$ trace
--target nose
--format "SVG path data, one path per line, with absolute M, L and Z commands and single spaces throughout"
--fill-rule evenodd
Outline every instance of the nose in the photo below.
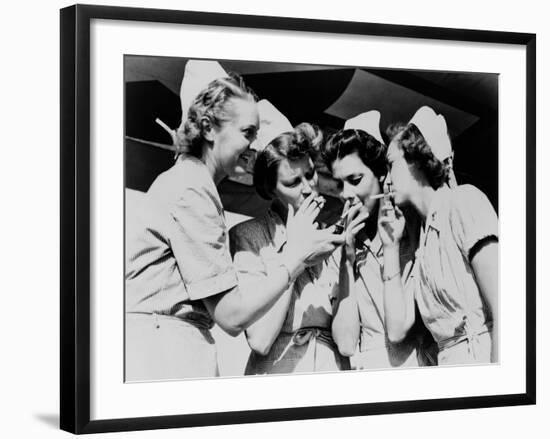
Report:
M 393 190 L 393 184 L 391 176 L 391 172 L 389 169 L 383 181 L 383 186 L 384 190 L 389 192 Z
M 344 201 L 348 200 L 352 200 L 355 196 L 355 194 L 353 190 L 352 189 L 350 184 L 346 182 L 344 182 L 340 196 Z
M 306 196 L 312 193 L 313 191 L 312 185 L 306 178 L 302 178 L 302 194 L 306 195 Z
M 256 151 L 253 150 L 249 148 L 241 155 L 242 159 L 245 163 L 245 168 L 246 172 L 251 173 L 253 173 L 254 168 L 256 160 Z

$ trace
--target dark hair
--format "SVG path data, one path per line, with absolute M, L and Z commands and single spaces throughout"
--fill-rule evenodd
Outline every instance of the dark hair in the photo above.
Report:
M 253 183 L 258 194 L 263 198 L 268 200 L 272 199 L 274 190 L 277 183 L 277 175 L 279 164 L 284 160 L 294 161 L 304 157 L 308 157 L 315 161 L 321 144 L 323 140 L 323 134 L 319 127 L 315 125 L 307 123 L 301 123 L 292 131 L 281 134 L 270 142 L 263 150 L 259 152 L 256 158 L 254 169 Z
M 329 138 L 323 148 L 322 153 L 322 157 L 327 167 L 331 170 L 333 162 L 355 152 L 356 151 L 362 161 L 373 173 L 378 178 L 385 176 L 387 172 L 387 164 L 386 155 L 387 149 L 386 145 L 380 142 L 375 138 L 363 130 L 351 129 L 347 129 L 338 131 Z
M 407 124 L 398 123 L 390 125 L 386 131 L 388 138 L 397 141 L 397 145 L 404 153 L 404 157 L 408 164 L 412 164 L 423 173 L 432 188 L 437 189 L 449 181 L 449 169 L 448 165 L 436 158 L 420 131 L 415 124 Z
M 236 74 L 230 73 L 228 77 L 217 79 L 209 83 L 207 87 L 198 94 L 189 107 L 188 114 L 181 117 L 186 120 L 178 129 L 176 133 L 176 143 L 177 155 L 182 154 L 188 154 L 200 158 L 202 154 L 203 140 L 203 127 L 201 121 L 206 116 L 214 126 L 220 126 L 221 122 L 229 119 L 226 110 L 227 102 L 232 98 L 250 99 L 257 100 L 255 93 L 245 85 L 243 78 Z

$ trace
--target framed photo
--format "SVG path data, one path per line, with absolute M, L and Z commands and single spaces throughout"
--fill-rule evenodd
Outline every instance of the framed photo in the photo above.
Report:
M 61 10 L 61 426 L 73 434 L 535 404 L 535 191 L 535 35 L 531 34 L 195 12 L 76 5 Z M 331 227 L 355 198 L 366 210 L 363 231 L 346 240 Z M 277 155 L 273 188 L 261 163 L 284 142 L 308 145 L 312 152 L 293 158 Z M 390 244 L 383 230 L 402 219 L 405 225 L 400 250 L 410 243 L 411 252 L 399 251 L 397 272 L 390 272 Z M 402 335 L 397 335 L 388 296 L 398 291 L 413 314 Z M 380 152 L 382 172 L 357 150 L 342 154 L 337 142 L 354 137 Z M 311 263 L 301 256 L 314 233 L 332 237 L 330 251 Z M 224 307 L 239 290 L 244 304 L 231 309 L 239 322 L 224 317 Z M 361 198 L 359 181 L 370 175 L 377 190 Z M 354 156 L 370 170 L 345 172 L 345 161 Z M 266 345 L 254 338 L 266 328 L 272 337 Z M 356 322 L 347 318 L 344 303 L 352 303 Z M 425 185 L 426 199 L 411 190 L 416 183 Z M 429 145 L 430 150 L 410 153 L 411 144 Z M 351 349 L 340 325 L 352 327 Z M 316 224 L 304 220 L 306 199 Z M 460 318 L 457 325 L 443 324 L 450 315 Z M 441 198 L 438 211 L 424 203 Z M 235 161 L 220 153 L 231 146 Z M 386 218 L 384 204 L 397 217 Z M 282 241 L 273 233 L 284 230 Z M 410 166 L 399 169 L 398 159 Z

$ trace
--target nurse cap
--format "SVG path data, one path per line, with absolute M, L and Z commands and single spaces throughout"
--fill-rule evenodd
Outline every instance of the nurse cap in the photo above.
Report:
M 213 80 L 224 78 L 228 76 L 227 72 L 223 69 L 219 63 L 215 61 L 199 60 L 189 60 L 186 65 L 180 89 L 180 96 L 182 112 L 182 120 L 184 123 L 187 118 L 188 111 L 192 103 L 202 90 L 204 90 Z
M 288 119 L 268 100 L 263 99 L 258 102 L 258 108 L 260 120 L 260 124 L 256 139 L 254 141 L 251 145 L 251 148 L 257 151 L 261 151 L 274 139 L 282 133 L 293 131 L 293 127 Z
M 182 112 L 182 124 L 185 123 L 188 111 L 192 103 L 199 93 L 209 85 L 214 80 L 228 77 L 227 73 L 218 62 L 214 61 L 200 60 L 191 60 L 187 62 L 180 90 L 180 96 Z M 257 150 L 261 150 L 276 137 L 284 132 L 292 131 L 293 127 L 285 116 L 272 104 L 266 100 L 262 100 L 258 102 L 258 108 L 260 119 L 260 125 L 256 140 L 252 143 L 251 148 Z
M 355 129 L 365 131 L 376 139 L 381 143 L 384 144 L 379 128 L 381 115 L 379 111 L 375 110 L 371 110 L 360 114 L 352 118 L 347 120 L 344 125 L 344 129 Z
M 432 108 L 427 106 L 423 106 L 416 112 L 409 122 L 409 124 L 414 124 L 419 130 L 436 158 L 442 162 L 449 158 L 453 155 L 451 143 L 448 135 L 447 126 L 445 119 L 441 114 L 436 114 Z

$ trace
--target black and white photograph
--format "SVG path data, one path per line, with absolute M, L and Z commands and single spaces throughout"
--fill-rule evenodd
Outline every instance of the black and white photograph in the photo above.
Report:
M 284 374 L 353 373 L 432 367 L 492 367 L 499 362 L 499 73 L 447 71 L 134 55 L 124 55 L 124 317 L 124 379 L 126 383 Z
M 81 4 L 31 1 L 7 3 L 3 16 L 3 105 L 2 290 L 8 301 L 2 319 L 2 437 L 52 439 L 76 435 L 165 439 L 375 438 L 514 439 L 548 428 L 550 381 L 544 376 L 550 365 L 550 324 L 545 315 L 549 303 L 550 189 L 550 132 L 545 129 L 550 116 L 550 28 L 544 2 L 463 1 L 443 4 L 435 0 L 376 2 L 319 2 L 236 0 L 91 0 Z

